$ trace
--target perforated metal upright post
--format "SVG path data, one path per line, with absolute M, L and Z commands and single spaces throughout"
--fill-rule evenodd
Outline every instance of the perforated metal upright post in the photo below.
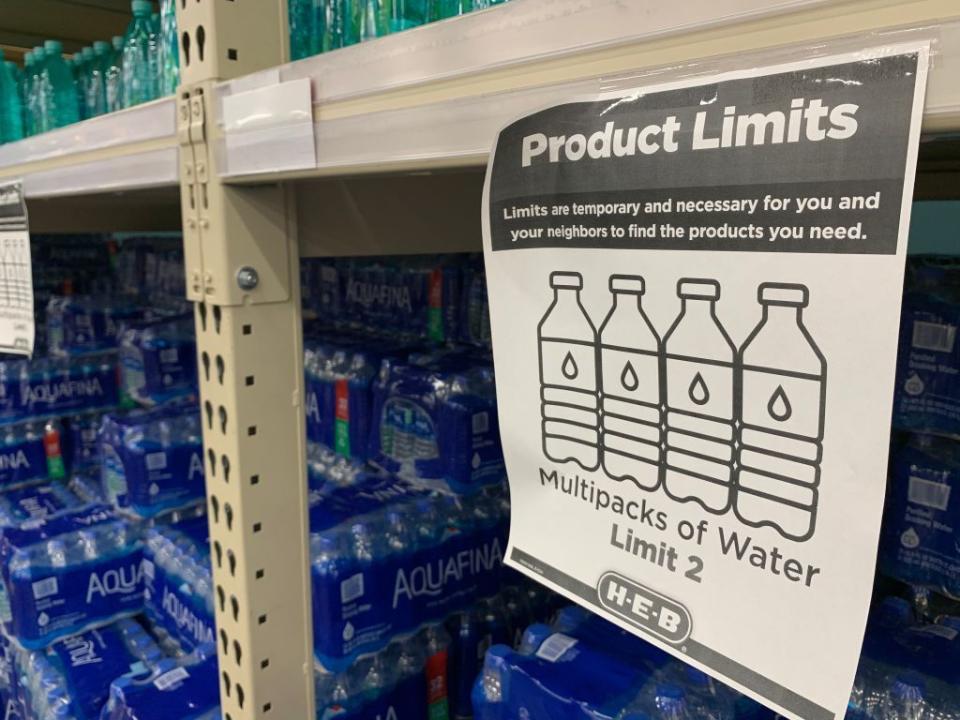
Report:
M 223 720 L 309 720 L 314 717 L 312 642 L 309 586 L 307 496 L 302 395 L 303 371 L 298 256 L 292 202 L 283 186 L 228 187 L 219 180 L 215 150 L 218 134 L 213 103 L 215 82 L 280 64 L 287 55 L 285 4 L 282 0 L 176 0 L 182 77 L 177 106 L 187 294 L 195 307 L 220 674 Z

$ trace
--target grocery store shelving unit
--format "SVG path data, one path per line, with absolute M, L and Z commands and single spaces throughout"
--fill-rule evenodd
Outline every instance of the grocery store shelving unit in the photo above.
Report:
M 179 29 L 192 51 L 178 96 L 0 148 L 0 178 L 23 177 L 34 228 L 53 230 L 183 228 L 189 300 L 195 301 L 215 578 L 224 719 L 312 718 L 312 667 L 303 428 L 301 324 L 298 261 L 301 256 L 479 250 L 482 170 L 498 127 L 520 114 L 583 94 L 662 81 L 686 75 L 921 37 L 934 41 L 923 129 L 930 135 L 960 131 L 960 5 L 954 0 L 692 0 L 678 3 L 655 0 L 515 0 L 500 7 L 288 65 L 284 0 L 177 0 Z M 930 142 L 933 195 L 958 186 L 960 158 L 953 143 L 943 154 Z

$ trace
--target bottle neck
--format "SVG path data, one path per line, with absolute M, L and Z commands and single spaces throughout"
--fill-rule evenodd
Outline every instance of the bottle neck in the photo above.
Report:
M 682 311 L 684 316 L 688 318 L 692 318 L 711 319 L 713 312 L 715 301 L 695 298 L 684 298 L 682 302 Z
M 617 292 L 615 291 L 613 296 L 614 300 L 614 310 L 624 309 L 633 310 L 631 309 L 642 310 L 642 295 L 637 293 Z
M 792 324 L 799 324 L 801 307 L 797 306 L 769 305 L 764 305 L 764 313 L 767 320 L 781 325 Z

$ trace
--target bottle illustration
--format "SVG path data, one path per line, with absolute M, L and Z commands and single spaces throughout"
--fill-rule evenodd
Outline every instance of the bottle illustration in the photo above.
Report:
M 574 461 L 587 471 L 599 468 L 599 430 L 596 330 L 581 302 L 580 295 L 583 285 L 582 275 L 574 272 L 552 272 L 549 280 L 555 298 L 538 326 L 543 444 L 544 456 L 556 462 Z
M 733 363 L 737 350 L 716 316 L 716 303 L 720 296 L 719 282 L 707 279 L 681 279 L 676 288 L 682 303 L 681 313 L 664 338 L 666 426 L 666 449 L 664 487 L 670 497 L 680 502 L 695 501 L 712 513 L 720 514 L 729 510 L 731 503 L 735 396 Z
M 752 526 L 772 526 L 787 538 L 800 541 L 811 538 L 815 528 L 825 412 L 826 360 L 803 323 L 803 310 L 809 303 L 808 288 L 798 284 L 764 283 L 759 286 L 758 298 L 763 308 L 762 319 L 745 342 L 740 353 L 742 372 L 742 404 L 735 513 L 741 521 Z
M 656 490 L 660 483 L 661 443 L 662 439 L 661 426 L 660 339 L 643 310 L 642 297 L 645 291 L 644 279 L 640 276 L 612 275 L 609 282 L 614 304 L 599 330 L 601 392 L 603 415 L 603 436 L 602 463 L 606 474 L 616 480 L 631 480 L 641 489 Z

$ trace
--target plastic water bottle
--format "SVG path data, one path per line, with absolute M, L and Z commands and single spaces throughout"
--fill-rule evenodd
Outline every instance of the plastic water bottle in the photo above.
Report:
M 151 21 L 152 7 L 150 0 L 133 0 L 131 6 L 133 17 L 123 42 L 122 58 L 123 94 L 123 106 L 127 108 L 151 101 L 157 97 L 157 77 L 155 73 L 156 63 L 151 58 L 151 47 L 157 48 Z
M 160 63 L 162 79 L 161 95 L 166 96 L 174 94 L 179 84 L 179 38 L 176 20 L 175 0 L 161 0 L 160 10 L 161 22 L 161 30 Z
M 324 39 L 322 45 L 324 51 L 345 47 L 360 42 L 360 11 L 363 6 L 363 0 L 324 0 L 327 6 L 325 16 L 326 21 L 322 30 Z
M 13 62 L 5 61 L 2 51 L 0 51 L 0 143 L 12 142 L 24 138 L 23 117 L 23 109 L 17 67 Z
M 614 297 L 613 306 L 599 330 L 603 421 L 603 464 L 606 474 L 617 480 L 631 480 L 641 489 L 654 490 L 660 485 L 661 440 L 660 339 L 643 310 L 642 299 L 645 289 L 643 277 L 615 275 L 610 277 L 610 289 Z
M 390 31 L 391 7 L 391 0 L 358 0 L 362 7 L 360 18 L 360 40 L 364 41 L 387 35 Z
M 393 0 L 390 9 L 390 32 L 397 32 L 424 24 L 430 20 L 430 0 Z
M 33 59 L 31 79 L 29 83 L 31 102 L 31 128 L 34 135 L 43 133 L 50 129 L 49 124 L 49 115 L 47 109 L 48 94 L 44 91 L 44 68 L 46 64 L 46 54 L 43 46 L 35 46 L 32 52 Z
M 595 470 L 599 466 L 598 431 L 599 418 L 598 413 L 596 350 L 597 333 L 580 300 L 583 283 L 581 274 L 570 272 L 553 272 L 549 278 L 553 292 L 553 301 L 538 327 L 542 412 L 543 450 L 546 457 L 556 462 L 574 461 L 586 470 Z
M 791 284 L 763 283 L 757 292 L 764 311 L 761 321 L 745 342 L 741 351 L 741 364 L 743 368 L 738 485 L 735 512 L 743 523 L 758 527 L 769 525 L 788 538 L 802 542 L 814 534 L 824 427 L 826 360 L 803 323 L 803 310 L 810 300 L 806 286 Z
M 149 53 L 148 54 L 151 73 L 154 79 L 154 99 L 163 95 L 163 75 L 162 54 L 163 40 L 161 18 L 159 13 L 153 12 L 150 17 Z
M 474 0 L 430 0 L 432 5 L 431 21 L 436 21 L 469 13 L 475 9 L 474 4 Z
M 82 48 L 81 54 L 82 62 L 77 68 L 79 82 L 77 89 L 83 93 L 79 96 L 80 100 L 79 107 L 79 114 L 81 119 L 93 117 L 89 103 L 91 78 L 96 62 L 96 54 L 92 45 Z
M 682 301 L 681 313 L 664 338 L 666 403 L 666 455 L 664 487 L 668 495 L 680 502 L 695 501 L 711 512 L 722 513 L 729 509 L 731 503 L 735 400 L 733 361 L 737 350 L 717 318 L 716 303 L 720 296 L 720 286 L 715 280 L 683 279 L 678 282 L 678 294 Z
M 89 64 L 86 97 L 86 105 L 88 117 L 95 117 L 107 113 L 107 73 L 110 67 L 112 51 L 110 44 L 104 41 L 96 41 L 93 46 L 94 56 Z
M 905 672 L 895 677 L 887 693 L 881 702 L 878 714 L 880 720 L 925 720 L 929 714 L 929 708 L 926 698 L 926 690 L 924 678 L 915 672 Z
M 111 51 L 108 56 L 107 69 L 105 75 L 106 112 L 114 112 L 123 108 L 123 80 L 122 61 L 124 40 L 122 36 L 113 36 L 111 44 Z
M 317 0 L 288 0 L 288 12 L 290 32 L 291 52 L 291 60 L 296 61 L 314 55 L 319 51 L 321 39 L 318 26 L 320 16 L 317 10 Z
M 34 81 L 34 52 L 32 50 L 25 52 L 23 73 L 21 79 L 20 93 L 23 105 L 23 116 L 24 136 L 29 137 L 35 134 L 34 124 L 35 100 L 33 93 Z
M 45 58 L 42 74 L 43 91 L 45 98 L 45 108 L 47 115 L 46 127 L 50 129 L 63 127 L 79 121 L 77 97 L 71 71 L 62 54 L 62 42 L 48 39 L 45 43 Z

